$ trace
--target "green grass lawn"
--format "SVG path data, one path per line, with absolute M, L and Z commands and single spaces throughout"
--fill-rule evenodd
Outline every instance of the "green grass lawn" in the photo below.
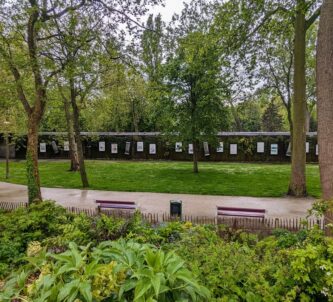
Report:
M 290 165 L 286 164 L 219 163 L 199 163 L 200 173 L 196 175 L 192 173 L 192 164 L 188 162 L 160 162 L 146 161 L 142 162 L 112 161 L 86 161 L 88 175 L 91 189 L 102 190 L 151 192 L 178 193 L 208 194 L 217 195 L 272 197 L 283 196 L 287 190 L 290 174 Z M 49 187 L 81 188 L 79 173 L 68 172 L 69 163 L 65 161 L 41 161 L 40 166 L 41 180 L 42 186 Z M 319 170 L 317 165 L 307 165 L 307 181 L 309 195 L 320 197 Z M 26 184 L 25 161 L 11 162 L 11 177 L 9 181 L 13 183 Z M 0 181 L 4 181 L 4 162 L 0 162 Z

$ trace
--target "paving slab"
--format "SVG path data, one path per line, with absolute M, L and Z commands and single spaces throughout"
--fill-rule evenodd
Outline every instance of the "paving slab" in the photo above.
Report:
M 279 198 L 226 196 L 164 193 L 130 192 L 103 191 L 93 190 L 67 189 L 59 188 L 42 188 L 42 195 L 44 199 L 53 200 L 62 205 L 68 207 L 91 208 L 96 208 L 95 199 L 125 201 L 135 201 L 143 213 L 154 213 L 158 214 L 169 213 L 170 209 L 170 200 L 182 200 L 183 208 L 183 214 L 188 215 L 212 217 L 216 215 L 216 206 L 227 206 L 249 208 L 257 208 L 266 209 L 267 213 L 266 217 L 283 217 L 287 218 L 294 217 L 305 217 L 315 200 L 314 198 L 299 198 L 283 197 Z M 26 186 L 0 182 L 0 201 L 13 202 L 27 202 L 27 190 Z

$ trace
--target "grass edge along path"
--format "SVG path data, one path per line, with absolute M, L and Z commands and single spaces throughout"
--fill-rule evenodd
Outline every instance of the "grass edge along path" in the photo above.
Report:
M 203 162 L 199 164 L 200 173 L 196 175 L 192 171 L 192 162 L 160 161 L 109 161 L 87 160 L 86 164 L 90 185 L 89 189 L 100 190 L 138 192 L 179 193 L 210 195 L 265 197 L 281 197 L 287 192 L 290 174 L 290 164 L 242 163 Z M 57 161 L 40 161 L 41 184 L 43 187 L 82 188 L 79 173 L 68 172 L 69 162 L 62 160 Z M 307 167 L 307 178 L 308 192 L 310 196 L 320 197 L 319 167 L 310 163 Z M 10 163 L 11 176 L 7 182 L 26 185 L 26 178 L 25 161 L 15 161 Z M 5 181 L 5 163 L 0 161 L 0 181 Z

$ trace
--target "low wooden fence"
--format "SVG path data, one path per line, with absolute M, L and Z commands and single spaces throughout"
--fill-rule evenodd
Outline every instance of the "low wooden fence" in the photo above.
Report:
M 190 222 L 194 224 L 204 224 L 221 225 L 230 230 L 240 230 L 269 235 L 274 229 L 285 229 L 292 232 L 296 232 L 301 230 L 313 228 L 317 224 L 321 230 L 325 230 L 326 234 L 332 236 L 333 232 L 328 228 L 324 227 L 329 223 L 333 224 L 333 212 L 328 212 L 324 219 L 315 218 L 311 217 L 306 219 L 297 217 L 293 218 L 253 218 L 231 217 L 205 217 L 186 215 L 182 216 L 181 221 Z M 155 213 L 141 213 L 143 219 L 149 223 L 156 224 L 180 220 L 179 217 L 170 216 L 170 214 L 166 213 L 161 214 Z M 79 214 L 83 213 L 91 217 L 100 215 L 97 209 L 90 208 L 66 207 L 66 210 L 71 213 Z M 133 213 L 126 211 L 103 210 L 103 214 L 114 217 L 128 219 L 133 216 Z M 0 209 L 4 211 L 12 211 L 21 207 L 27 207 L 27 203 L 20 203 L 0 202 Z
M 323 223 L 325 227 L 325 231 L 326 235 L 333 237 L 333 227 L 332 229 L 333 223 L 333 210 L 326 213 L 325 214 L 325 215 Z
M 15 202 L 16 203 L 10 202 L 1 202 L 0 200 L 0 210 L 7 211 L 12 211 L 18 208 L 23 207 L 27 207 L 28 205 L 27 203 L 23 202 L 17 202 L 19 203 Z

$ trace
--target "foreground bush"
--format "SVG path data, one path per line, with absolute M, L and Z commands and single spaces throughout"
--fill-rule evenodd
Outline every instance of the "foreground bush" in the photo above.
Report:
M 29 242 L 36 241 L 40 242 L 50 250 L 54 252 L 61 252 L 66 250 L 70 242 L 74 242 L 79 245 L 84 245 L 91 244 L 95 246 L 102 241 L 112 240 L 116 240 L 120 238 L 134 239 L 139 242 L 144 243 L 153 243 L 158 246 L 160 246 L 167 242 L 171 242 L 177 239 L 182 228 L 182 224 L 176 223 L 166 224 L 157 228 L 152 227 L 141 219 L 141 215 L 137 213 L 129 220 L 111 217 L 104 215 L 93 217 L 89 217 L 84 214 L 78 215 L 66 212 L 64 208 L 56 205 L 52 202 L 44 202 L 39 204 L 34 204 L 27 208 L 21 208 L 9 213 L 0 212 L 0 279 L 7 274 L 20 263 L 20 259 L 24 256 Z
M 0 213 L 0 267 L 7 278 L 0 277 L 0 301 L 11 301 L 12 297 L 19 296 L 27 301 L 110 301 L 255 301 L 333 301 L 333 241 L 316 228 L 294 234 L 284 230 L 278 230 L 271 236 L 259 241 L 257 236 L 241 232 L 230 232 L 224 239 L 219 237 L 215 226 L 194 226 L 190 223 L 175 222 L 152 226 L 141 220 L 140 215 L 135 215 L 129 220 L 117 219 L 105 216 L 91 217 L 70 214 L 51 203 L 46 203 L 8 213 Z M 205 287 L 212 293 L 210 297 Z M 25 218 L 21 225 L 16 225 Z
M 176 301 L 209 301 L 210 295 L 208 290 L 197 283 L 192 273 L 185 268 L 185 262 L 172 252 L 166 253 L 149 245 L 144 245 L 130 241 L 104 242 L 94 249 L 88 245 L 80 249 L 76 244 L 71 243 L 68 251 L 57 255 L 53 254 L 46 254 L 45 251 L 36 250 L 36 255 L 27 258 L 28 264 L 10 276 L 4 287 L 4 291 L 0 295 L 0 300 L 5 302 L 17 299 L 40 302 L 45 301 L 53 302 L 60 301 L 83 301 L 87 302 L 98 301 L 136 301 L 140 302 L 149 301 L 171 302 Z
M 56 236 L 61 233 L 61 226 L 70 222 L 69 216 L 64 208 L 57 206 L 50 202 L 45 202 L 38 204 L 34 204 L 27 208 L 21 208 L 9 213 L 0 213 L 0 277 L 6 274 L 21 257 L 24 256 L 26 250 L 29 242 L 36 241 L 41 241 L 45 240 L 51 236 Z
M 231 242 L 222 241 L 215 233 L 204 227 L 194 227 L 187 233 L 183 234 L 182 239 L 172 246 L 177 252 L 188 264 L 190 268 L 199 278 L 204 285 L 212 291 L 213 301 L 333 301 L 333 240 L 324 236 L 322 232 L 316 228 L 304 234 L 304 232 L 294 235 L 285 231 L 274 236 L 268 237 L 263 240 L 258 240 L 255 236 L 240 232 Z M 289 247 L 285 247 L 287 241 Z

